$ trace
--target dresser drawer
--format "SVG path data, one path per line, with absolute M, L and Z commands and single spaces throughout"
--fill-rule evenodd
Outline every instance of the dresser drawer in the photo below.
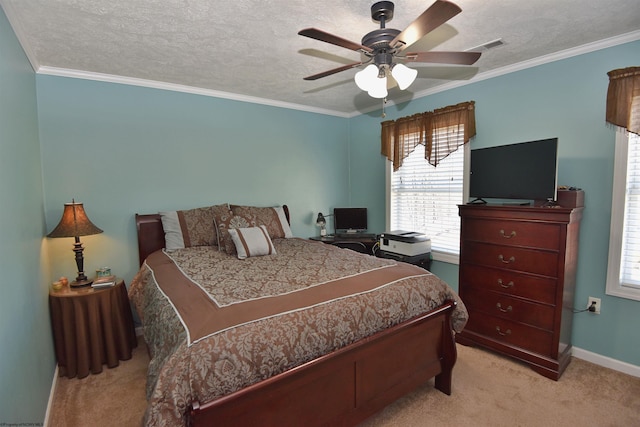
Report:
M 555 308 L 552 306 L 531 302 L 490 291 L 486 291 L 472 287 L 464 289 L 460 296 L 467 308 L 512 321 L 523 323 L 547 330 L 553 330 Z
M 470 241 L 463 242 L 462 259 L 462 263 L 470 263 L 492 267 L 538 274 L 551 277 L 557 277 L 558 261 L 558 253 L 554 252 L 482 243 Z
M 499 292 L 512 296 L 516 296 L 551 305 L 555 303 L 557 286 L 557 280 L 553 278 L 549 278 L 518 273 L 506 270 L 462 263 L 460 267 L 460 285 L 459 287 L 462 293 L 469 288 L 478 288 L 482 290 L 487 290 Z
M 560 226 L 556 224 L 546 224 L 536 222 L 469 218 L 464 221 L 462 234 L 466 240 L 473 240 L 504 245 L 517 246 L 557 250 L 560 244 Z
M 469 321 L 466 326 L 465 329 L 487 337 L 495 341 L 498 341 L 508 345 L 514 346 L 546 356 L 550 356 L 552 352 L 553 333 L 527 325 L 514 322 L 494 316 L 483 313 L 477 310 L 471 309 L 469 312 Z

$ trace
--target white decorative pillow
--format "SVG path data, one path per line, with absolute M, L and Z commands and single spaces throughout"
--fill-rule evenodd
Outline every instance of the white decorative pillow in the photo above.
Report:
M 263 225 L 258 227 L 244 228 L 232 228 L 227 230 L 236 248 L 238 259 L 244 259 L 249 257 L 275 254 L 276 252 L 265 226 Z

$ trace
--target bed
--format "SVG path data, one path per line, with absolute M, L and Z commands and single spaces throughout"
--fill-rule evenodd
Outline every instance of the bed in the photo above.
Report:
M 325 244 L 292 237 L 270 239 L 274 255 L 257 256 L 240 259 L 213 246 L 206 245 L 168 251 L 161 214 L 135 214 L 141 267 L 130 287 L 130 297 L 141 319 L 151 359 L 147 384 L 148 407 L 144 425 L 224 426 L 229 425 L 355 425 L 434 377 L 435 388 L 451 395 L 452 372 L 457 356 L 453 334 L 462 329 L 467 319 L 466 309 L 455 293 L 436 276 L 416 266 L 378 258 Z M 288 227 L 289 215 L 287 207 L 282 206 L 284 214 Z

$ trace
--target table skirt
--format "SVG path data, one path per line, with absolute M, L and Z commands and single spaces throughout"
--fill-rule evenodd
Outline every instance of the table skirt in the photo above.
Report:
M 50 294 L 49 298 L 55 348 L 60 376 L 84 378 L 90 374 L 101 373 L 104 364 L 111 368 L 118 365 L 120 360 L 129 360 L 132 356 L 132 350 L 137 344 L 132 314 L 124 281 L 120 281 L 111 288 L 96 290 L 90 288 Z

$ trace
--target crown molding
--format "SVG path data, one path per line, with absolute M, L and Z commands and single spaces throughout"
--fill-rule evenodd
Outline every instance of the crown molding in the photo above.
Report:
M 40 66 L 36 71 L 37 74 L 80 79 L 135 86 L 178 92 L 193 94 L 269 106 L 303 111 L 308 112 L 347 118 L 347 113 L 281 101 L 203 88 L 144 79 L 100 73 L 78 70 L 44 66 Z

